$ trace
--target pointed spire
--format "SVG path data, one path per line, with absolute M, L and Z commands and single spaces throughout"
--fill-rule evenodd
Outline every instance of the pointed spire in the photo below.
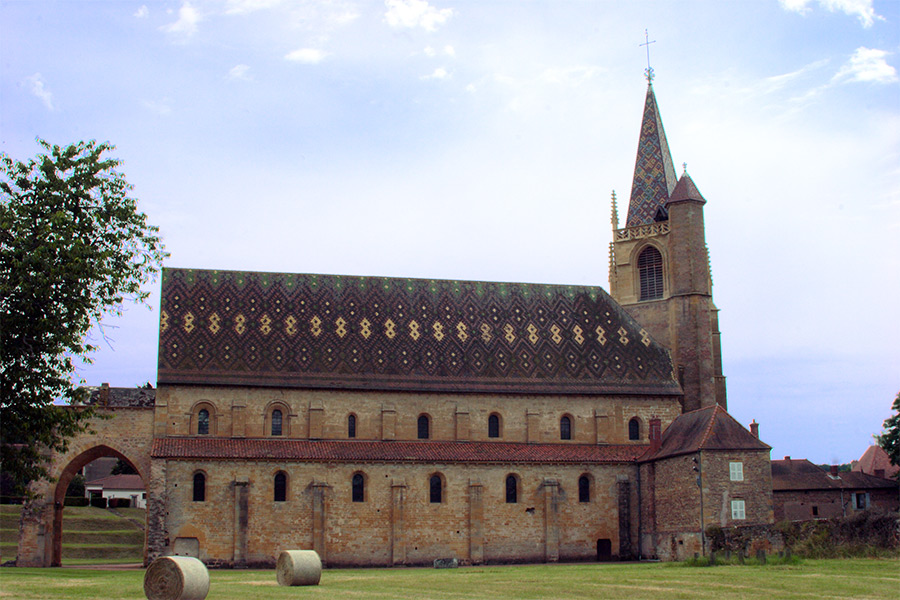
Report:
M 692 200 L 705 203 L 705 200 L 700 193 L 690 176 L 685 171 L 679 179 L 675 187 L 671 192 L 667 204 L 677 202 L 688 200 Z
M 626 223 L 626 227 L 653 223 L 660 207 L 664 207 L 676 185 L 676 174 L 651 83 L 647 91 L 636 160 L 630 201 Z

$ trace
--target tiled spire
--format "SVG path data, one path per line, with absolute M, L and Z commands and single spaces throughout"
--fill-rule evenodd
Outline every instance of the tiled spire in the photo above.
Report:
M 665 215 L 665 205 L 676 185 L 676 175 L 652 86 L 648 86 L 637 153 L 631 195 L 625 227 L 654 223 L 660 208 Z

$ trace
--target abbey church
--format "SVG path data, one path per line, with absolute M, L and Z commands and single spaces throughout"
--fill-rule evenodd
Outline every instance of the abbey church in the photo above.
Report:
M 75 469 L 102 453 L 124 457 L 137 467 L 148 489 L 147 561 L 166 554 L 194 555 L 211 566 L 271 566 L 282 549 L 315 549 L 328 566 L 430 565 L 437 558 L 455 558 L 464 564 L 648 558 L 680 559 L 701 551 L 705 526 L 761 526 L 773 522 L 769 447 L 729 415 L 703 218 L 705 200 L 687 173 L 676 174 L 651 84 L 647 91 L 627 216 L 621 229 L 614 197 L 608 293 L 600 287 L 181 269 L 164 269 L 159 334 L 158 388 L 153 402 L 117 401 L 115 389 L 102 391 L 95 404 L 113 414 L 90 440 L 76 440 L 67 456 L 54 459 L 60 483 L 47 494 L 58 499 Z M 19 564 L 58 564 L 57 540 L 62 508 L 49 502 L 28 512 L 19 549 Z

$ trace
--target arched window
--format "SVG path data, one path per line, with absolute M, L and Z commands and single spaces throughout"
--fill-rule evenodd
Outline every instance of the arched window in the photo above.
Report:
M 586 475 L 582 475 L 578 481 L 578 488 L 579 502 L 584 502 L 582 503 L 590 502 L 590 478 Z
M 356 430 L 357 422 L 355 414 L 350 414 L 347 420 L 348 434 L 348 438 L 356 438 L 357 432 L 356 434 Z
M 193 501 L 197 502 L 201 502 L 205 501 L 205 487 L 206 479 L 203 473 L 198 472 L 193 475 Z
M 500 419 L 499 415 L 495 414 L 490 414 L 488 422 L 488 438 L 500 438 Z
M 568 416 L 563 416 L 560 420 L 560 440 L 572 440 L 572 435 L 571 418 Z
M 517 503 L 518 489 L 518 480 L 516 476 L 511 474 L 506 477 L 506 503 Z
M 282 411 L 278 409 L 274 409 L 271 414 L 271 436 L 282 436 Z
M 442 503 L 442 492 L 443 484 L 441 476 L 439 474 L 435 474 L 430 477 L 429 483 L 430 493 L 430 503 Z
M 274 502 L 285 502 L 287 498 L 287 477 L 286 473 L 279 471 L 274 478 Z
M 429 439 L 429 420 L 428 416 L 423 414 L 418 417 L 417 428 L 417 435 L 418 439 Z
M 365 479 L 363 473 L 355 473 L 352 477 L 352 502 L 365 502 Z
M 210 428 L 210 415 L 208 409 L 201 409 L 198 414 L 198 428 L 197 433 L 200 435 L 208 435 Z
M 655 247 L 649 246 L 640 253 L 638 260 L 638 267 L 640 282 L 640 300 L 648 300 L 663 298 L 663 265 L 662 256 L 659 251 Z
M 629 440 L 640 440 L 640 422 L 637 417 L 630 419 L 628 426 L 628 432 Z

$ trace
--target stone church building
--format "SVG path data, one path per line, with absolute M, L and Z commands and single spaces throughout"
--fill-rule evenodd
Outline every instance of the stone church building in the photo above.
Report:
M 652 557 L 675 560 L 700 552 L 703 526 L 759 525 L 773 522 L 770 448 L 726 413 L 726 390 L 704 230 L 704 199 L 689 176 L 675 173 L 652 86 L 648 87 L 625 226 L 620 228 L 614 196 L 608 292 L 597 287 L 180 269 L 164 269 L 159 334 L 158 387 L 154 399 L 129 400 L 115 389 L 100 390 L 95 403 L 115 418 L 98 422 L 97 435 L 75 440 L 67 455 L 53 458 L 58 481 L 24 512 L 18 564 L 59 565 L 59 534 L 65 485 L 77 469 L 100 455 L 121 456 L 136 466 L 148 490 L 147 561 L 164 554 L 193 554 L 212 566 L 272 565 L 282 549 L 316 549 L 327 566 L 418 565 L 449 557 L 469 564 Z

